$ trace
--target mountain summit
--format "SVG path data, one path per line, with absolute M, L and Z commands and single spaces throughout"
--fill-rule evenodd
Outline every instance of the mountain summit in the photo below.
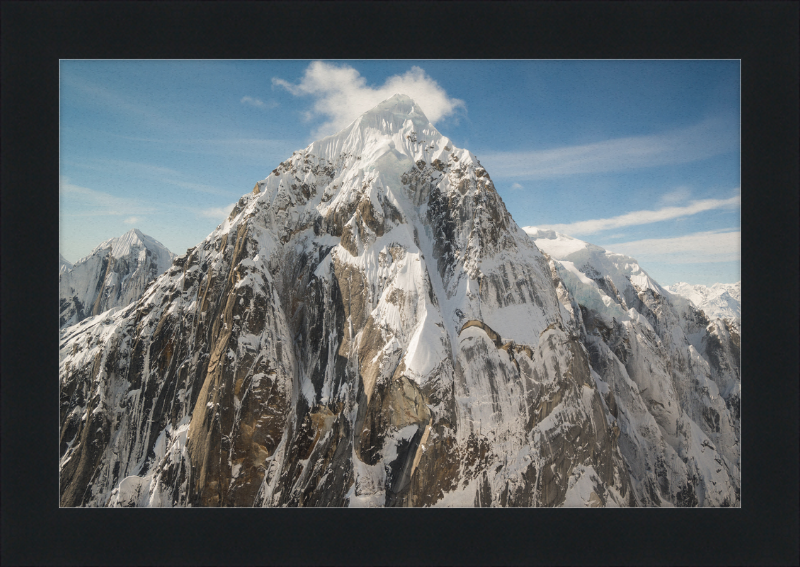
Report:
M 478 158 L 440 134 L 408 96 L 396 95 L 367 112 L 342 131 L 296 152 L 238 201 L 227 220 L 150 285 L 138 301 L 61 340 L 61 504 L 67 506 L 617 506 L 645 505 L 674 501 L 680 491 L 696 495 L 688 475 L 642 480 L 631 476 L 629 458 L 642 470 L 651 463 L 642 455 L 622 453 L 616 408 L 591 364 L 579 310 L 546 257 L 509 214 Z M 653 442 L 649 459 L 656 463 L 662 448 Z M 680 501 L 704 505 L 721 503 L 715 499 Z

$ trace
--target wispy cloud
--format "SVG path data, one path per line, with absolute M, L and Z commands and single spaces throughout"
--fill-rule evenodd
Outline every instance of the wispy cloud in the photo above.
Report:
M 202 209 L 196 211 L 198 215 L 205 218 L 220 219 L 224 220 L 229 215 L 236 203 L 235 202 L 226 206 L 220 207 L 214 207 Z
M 623 227 L 648 224 L 696 214 L 714 209 L 735 208 L 740 206 L 740 195 L 727 199 L 713 199 L 695 200 L 684 206 L 670 206 L 655 210 L 647 210 L 635 211 L 611 218 L 580 221 L 574 223 L 547 225 L 542 227 L 573 236 L 592 234 L 607 230 Z
M 242 104 L 246 104 L 258 108 L 265 109 L 269 109 L 277 107 L 278 103 L 274 101 L 265 102 L 257 98 L 252 97 L 248 96 L 244 96 L 240 101 Z
M 284 158 L 283 154 L 290 154 L 302 141 L 276 139 L 223 137 L 215 138 L 160 138 L 129 136 L 122 135 L 111 132 L 101 132 L 104 134 L 131 141 L 168 145 L 170 152 L 221 156 L 223 155 L 249 159 L 260 163 L 270 155 L 279 154 Z
M 691 195 L 691 191 L 685 187 L 679 187 L 674 190 L 665 194 L 659 199 L 659 203 L 663 205 L 673 205 L 688 200 Z
M 139 200 L 114 196 L 108 193 L 73 184 L 66 178 L 62 177 L 60 181 L 59 190 L 62 197 L 68 204 L 78 204 L 82 212 L 76 213 L 69 212 L 70 216 L 98 216 L 142 214 L 152 213 L 155 209 L 151 206 L 143 204 Z
M 101 105 L 116 112 L 123 111 L 162 125 L 173 125 L 174 121 L 154 110 L 152 106 L 135 102 L 129 97 L 104 87 L 99 86 L 69 73 L 61 72 L 60 81 L 62 85 L 77 90 L 83 95 L 82 100 L 97 105 Z
M 267 156 L 274 153 L 289 154 L 295 149 L 297 142 L 257 138 L 220 138 L 216 139 L 200 139 L 188 141 L 183 146 L 175 149 L 192 153 L 222 155 L 234 155 L 238 157 L 246 157 L 253 160 L 263 160 Z
M 142 219 L 142 218 L 134 216 L 128 218 L 123 220 L 123 223 L 127 224 L 132 225 L 139 223 Z
M 641 262 L 658 262 L 672 264 L 681 264 L 690 263 L 694 264 L 737 261 L 741 260 L 741 234 L 739 230 L 733 229 L 723 229 L 723 230 L 699 232 L 679 237 L 658 239 L 648 239 L 605 245 L 600 245 L 610 251 L 632 256 Z
M 523 186 L 520 184 L 515 182 L 515 183 L 512 184 L 511 189 L 514 190 L 518 190 L 523 189 Z
M 70 162 L 70 164 L 82 168 L 105 172 L 112 172 L 116 175 L 123 173 L 130 177 L 137 177 L 203 193 L 225 196 L 229 196 L 230 192 L 211 185 L 198 182 L 190 176 L 174 169 L 151 164 L 114 159 L 99 159 L 88 162 Z
M 263 102 L 259 99 L 253 98 L 248 96 L 244 96 L 241 100 L 240 102 L 244 104 L 247 104 L 256 107 L 263 107 L 265 106 Z
M 272 79 L 273 86 L 280 86 L 296 96 L 310 95 L 316 99 L 312 110 L 305 114 L 306 120 L 321 116 L 328 119 L 312 134 L 316 137 L 334 133 L 345 127 L 363 113 L 395 94 L 406 94 L 422 107 L 428 119 L 433 123 L 454 113 L 457 108 L 465 108 L 464 101 L 449 97 L 444 89 L 419 67 L 414 66 L 404 74 L 391 76 L 381 86 L 375 87 L 367 85 L 366 80 L 357 70 L 347 64 L 339 66 L 321 61 L 315 61 L 308 66 L 303 77 L 297 85 L 277 77 Z
M 579 174 L 602 173 L 692 162 L 737 150 L 739 137 L 738 126 L 731 121 L 720 119 L 707 119 L 693 126 L 656 134 L 613 139 L 590 144 L 563 147 L 545 150 L 510 152 L 489 152 L 482 154 L 481 159 L 497 178 L 545 178 Z

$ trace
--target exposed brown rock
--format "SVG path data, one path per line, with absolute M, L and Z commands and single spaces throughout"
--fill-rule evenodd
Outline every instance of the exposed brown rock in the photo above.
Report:
M 487 325 L 481 321 L 475 320 L 469 320 L 463 325 L 459 331 L 459 334 L 467 328 L 475 326 L 483 330 L 490 338 L 495 344 L 500 349 L 503 345 L 501 337 Z

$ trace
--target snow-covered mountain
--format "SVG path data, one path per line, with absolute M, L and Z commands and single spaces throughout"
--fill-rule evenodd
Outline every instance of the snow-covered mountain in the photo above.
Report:
M 71 269 L 73 265 L 60 254 L 59 255 L 59 274 L 61 274 Z
M 740 487 L 739 414 L 740 389 L 739 328 L 733 321 L 711 320 L 681 296 L 673 295 L 647 275 L 634 259 L 550 230 L 525 227 L 540 249 L 549 256 L 564 304 L 569 304 L 588 352 L 597 383 L 620 428 L 620 448 L 628 466 L 635 489 L 646 505 L 687 505 L 726 506 L 738 504 Z
M 732 284 L 717 283 L 710 286 L 696 285 L 680 282 L 664 288 L 674 294 L 679 295 L 691 301 L 694 306 L 704 311 L 708 318 L 728 318 L 741 319 L 741 299 L 740 282 Z
M 87 256 L 79 260 L 73 265 L 60 256 L 59 288 L 60 310 L 60 329 L 75 324 L 91 316 L 104 312 L 112 308 L 126 306 L 140 297 L 147 285 L 170 266 L 175 255 L 159 242 L 136 229 L 132 229 L 120 237 L 109 239 L 98 246 Z
M 601 506 L 738 504 L 738 453 L 719 461 L 727 475 L 709 472 L 707 463 L 720 455 L 711 442 L 728 447 L 728 422 L 713 440 L 663 396 L 634 394 L 635 380 L 619 369 L 620 379 L 593 363 L 582 312 L 532 239 L 513 221 L 478 158 L 441 135 L 410 98 L 398 94 L 369 111 L 340 132 L 296 152 L 240 199 L 227 220 L 159 277 L 135 303 L 62 332 L 60 344 L 61 424 L 61 502 L 63 506 Z M 669 387 L 671 376 L 661 371 L 649 379 L 658 391 Z M 717 400 L 706 411 L 712 424 L 724 407 Z M 701 343 L 707 330 L 698 323 L 690 332 Z M 680 363 L 702 367 L 701 354 Z M 711 391 L 715 382 L 700 371 L 705 387 Z M 610 395 L 621 383 L 631 392 Z M 641 364 L 659 365 L 654 353 Z M 686 394 L 693 405 L 695 385 Z M 650 399 L 672 408 L 659 410 Z

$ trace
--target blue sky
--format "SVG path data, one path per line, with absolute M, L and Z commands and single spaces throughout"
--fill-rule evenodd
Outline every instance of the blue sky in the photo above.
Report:
M 730 283 L 740 280 L 739 129 L 739 61 L 388 61 L 61 61 L 60 83 L 60 251 L 74 263 L 102 241 L 137 227 L 179 254 L 203 240 L 227 215 L 234 202 L 293 152 L 324 135 L 333 133 L 381 100 L 401 91 L 411 95 L 443 134 L 474 153 L 489 172 L 510 213 L 519 225 L 547 227 L 637 258 L 644 269 L 665 286 L 680 280 L 695 284 Z

